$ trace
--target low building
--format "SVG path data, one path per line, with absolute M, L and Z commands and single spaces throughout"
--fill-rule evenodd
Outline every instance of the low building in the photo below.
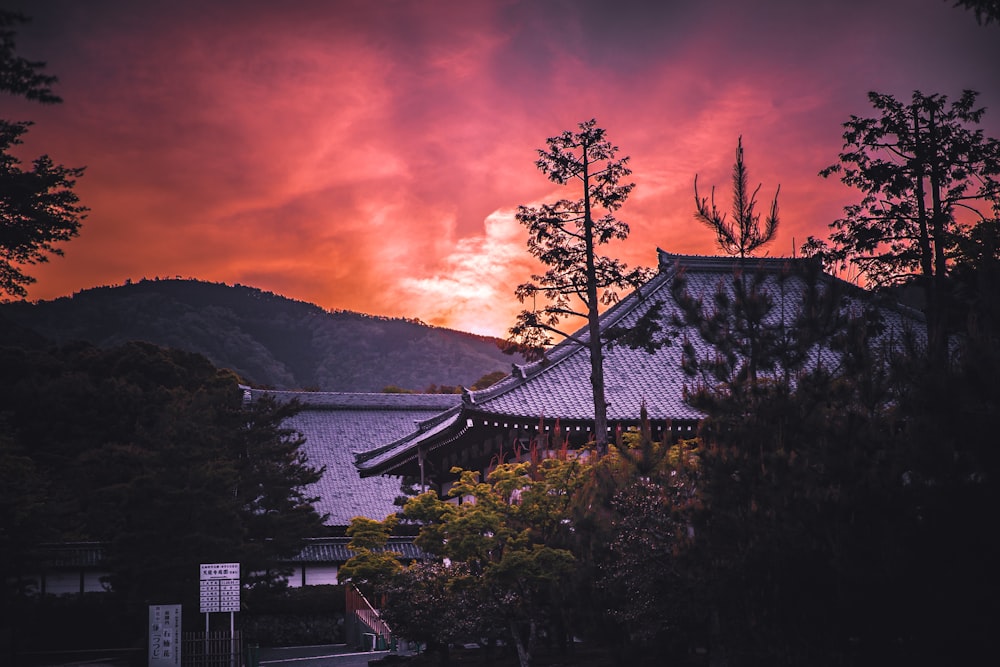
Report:
M 306 438 L 302 448 L 312 466 L 325 468 L 322 478 L 307 489 L 307 494 L 319 497 L 315 507 L 336 536 L 309 539 L 300 554 L 289 563 L 293 571 L 287 583 L 292 587 L 338 583 L 339 567 L 352 556 L 347 547 L 350 538 L 341 536 L 354 517 L 361 516 L 380 521 L 401 508 L 394 502 L 403 494 L 401 476 L 360 477 L 354 466 L 355 454 L 408 434 L 420 421 L 461 403 L 461 395 L 454 394 L 356 393 L 279 391 L 244 387 L 244 401 L 254 401 L 266 396 L 281 402 L 296 400 L 302 407 L 301 411 L 282 425 L 300 432 Z M 409 537 L 392 537 L 387 549 L 399 553 L 406 562 L 423 556 Z
M 462 396 L 454 394 L 390 394 L 276 391 L 244 387 L 244 401 L 253 401 L 267 396 L 279 401 L 298 400 L 303 410 L 283 424 L 305 435 L 303 449 L 311 465 L 326 468 L 322 477 L 307 493 L 320 497 L 315 509 L 324 516 L 333 536 L 309 538 L 300 553 L 286 564 L 293 572 L 288 579 L 289 586 L 337 584 L 339 567 L 352 556 L 344 532 L 353 517 L 361 516 L 380 521 L 400 508 L 393 503 L 402 493 L 400 476 L 360 477 L 353 464 L 356 453 L 399 438 L 410 432 L 420 421 L 458 404 Z M 67 595 L 107 591 L 106 546 L 97 542 L 45 544 L 40 548 L 38 571 L 20 579 L 22 585 L 38 594 Z M 400 554 L 405 561 L 424 557 L 409 537 L 392 537 L 387 548 Z
M 355 455 L 410 434 L 419 422 L 461 403 L 461 394 L 356 393 L 279 391 L 244 387 L 244 400 L 250 402 L 266 396 L 281 402 L 296 400 L 302 405 L 302 411 L 282 424 L 305 435 L 303 449 L 311 466 L 325 467 L 324 476 L 306 492 L 320 498 L 314 507 L 322 515 L 327 515 L 326 524 L 335 529 L 345 529 L 356 515 L 380 521 L 400 508 L 393 503 L 401 494 L 402 477 L 392 475 L 362 478 L 354 467 Z
M 105 578 L 110 574 L 106 566 L 104 545 L 97 542 L 65 542 L 38 546 L 35 562 L 38 566 L 37 572 L 18 578 L 18 585 L 24 589 L 43 595 L 65 596 L 108 591 Z

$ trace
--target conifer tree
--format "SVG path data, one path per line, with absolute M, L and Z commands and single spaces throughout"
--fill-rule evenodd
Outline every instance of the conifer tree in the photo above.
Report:
M 587 348 L 590 354 L 596 447 L 603 450 L 608 442 L 607 411 L 603 365 L 605 343 L 600 328 L 600 308 L 616 302 L 619 290 L 641 285 L 650 274 L 642 268 L 630 269 L 618 259 L 598 254 L 598 246 L 629 237 L 629 226 L 615 217 L 635 185 L 623 182 L 631 173 L 628 157 L 616 158 L 618 150 L 606 137 L 606 133 L 593 119 L 579 124 L 577 132 L 567 131 L 546 140 L 546 148 L 538 151 L 537 168 L 555 184 L 578 187 L 579 197 L 533 206 L 519 206 L 516 219 L 529 230 L 528 251 L 549 269 L 517 287 L 515 294 L 521 303 L 532 302 L 532 309 L 520 312 L 517 323 L 510 329 L 510 342 L 540 359 L 555 335 Z M 583 318 L 586 322 L 586 335 L 579 337 L 558 327 L 565 318 Z
M 715 190 L 713 186 L 710 200 L 699 196 L 696 174 L 694 186 L 696 207 L 695 217 L 715 231 L 719 247 L 728 254 L 738 256 L 741 260 L 774 239 L 779 222 L 778 215 L 778 195 L 781 189 L 779 185 L 762 229 L 760 223 L 761 214 L 756 211 L 756 198 L 762 184 L 750 193 L 748 183 L 748 172 L 744 163 L 744 152 L 740 135 L 736 155 L 736 161 L 733 168 L 733 189 L 732 220 L 727 222 L 726 213 L 720 212 L 715 203 Z
M 810 237 L 803 250 L 823 259 L 830 267 L 855 269 L 873 287 L 913 283 L 919 287 L 925 300 L 928 360 L 940 370 L 946 362 L 948 345 L 947 316 L 950 298 L 950 270 L 975 225 L 998 215 L 1000 204 L 1000 142 L 971 127 L 980 122 L 986 108 L 976 106 L 977 93 L 968 89 L 953 103 L 941 94 L 926 95 L 917 90 L 908 104 L 886 94 L 871 91 L 867 97 L 879 116 L 868 118 L 854 116 L 844 124 L 844 145 L 839 162 L 819 172 L 823 176 L 839 175 L 842 182 L 862 192 L 861 202 L 845 207 L 845 216 L 831 223 L 830 244 Z

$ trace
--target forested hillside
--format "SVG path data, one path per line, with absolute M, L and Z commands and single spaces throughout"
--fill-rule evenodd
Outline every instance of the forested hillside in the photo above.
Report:
M 58 343 L 82 339 L 104 348 L 135 340 L 203 354 L 215 365 L 235 371 L 245 382 L 282 389 L 313 389 L 329 391 L 380 391 L 389 385 L 419 391 L 433 385 L 468 386 L 487 373 L 509 370 L 512 358 L 500 352 L 496 339 L 429 326 L 414 320 L 381 318 L 352 312 L 328 312 L 317 306 L 253 288 L 181 279 L 163 279 L 85 290 L 68 297 L 32 304 L 21 302 L 0 304 L 0 316 Z

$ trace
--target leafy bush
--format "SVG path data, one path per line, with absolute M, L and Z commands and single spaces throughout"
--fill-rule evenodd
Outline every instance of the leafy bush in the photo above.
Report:
M 343 585 L 324 585 L 288 589 L 278 592 L 262 590 L 248 592 L 245 597 L 245 609 L 242 620 L 244 636 L 248 641 L 263 646 L 281 646 L 344 643 L 344 630 L 345 594 Z

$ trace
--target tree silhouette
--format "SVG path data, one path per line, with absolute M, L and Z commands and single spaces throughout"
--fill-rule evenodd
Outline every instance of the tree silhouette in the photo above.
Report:
M 845 207 L 846 216 L 831 223 L 831 246 L 810 237 L 803 251 L 821 257 L 827 264 L 845 270 L 850 264 L 875 286 L 915 282 L 922 290 L 926 304 L 929 359 L 942 364 L 947 354 L 946 303 L 950 267 L 974 225 L 962 220 L 959 213 L 985 221 L 988 215 L 982 210 L 992 208 L 994 218 L 1000 213 L 1000 142 L 969 126 L 980 122 L 985 109 L 975 107 L 977 93 L 968 89 L 949 106 L 947 96 L 914 91 L 910 103 L 900 102 L 890 95 L 870 91 L 868 98 L 880 115 L 875 118 L 852 117 L 844 126 L 844 149 L 838 163 L 819 172 L 823 177 L 839 174 L 842 182 L 863 192 L 861 203 Z
M 5 406 L 3 428 L 10 436 L 0 439 L 0 463 L 17 467 L 0 476 L 5 482 L 16 471 L 39 481 L 34 494 L 44 499 L 46 541 L 91 540 L 106 543 L 111 588 L 128 607 L 141 609 L 150 598 L 187 600 L 197 592 L 197 565 L 201 562 L 242 562 L 247 583 L 270 584 L 280 565 L 301 552 L 302 538 L 324 533 L 323 517 L 315 511 L 309 489 L 322 475 L 322 469 L 311 466 L 301 450 L 303 436 L 283 425 L 302 408 L 296 402 L 280 403 L 265 397 L 246 406 L 236 376 L 216 368 L 199 355 L 137 343 L 105 350 L 78 343 L 66 346 L 29 350 L 0 346 L 0 398 Z M 29 517 L 37 516 L 30 495 L 15 506 Z M 0 535 L 19 525 L 0 516 Z
M 995 21 L 1000 25 L 1000 0 L 957 0 L 952 7 L 963 7 L 968 10 L 970 9 L 974 11 L 977 22 L 981 25 L 987 25 Z
M 16 43 L 14 26 L 28 21 L 27 17 L 19 13 L 0 9 L 0 90 L 43 103 L 57 103 L 63 101 L 49 89 L 58 79 L 54 76 L 41 73 L 45 66 L 44 62 L 30 61 L 15 54 Z
M 531 301 L 533 308 L 520 312 L 517 323 L 510 329 L 510 343 L 518 350 L 528 350 L 541 359 L 554 334 L 587 348 L 590 354 L 596 445 L 603 450 L 607 442 L 607 408 L 603 368 L 603 344 L 600 327 L 600 306 L 615 303 L 620 289 L 640 286 L 648 277 L 648 272 L 640 268 L 630 269 L 617 259 L 597 254 L 597 247 L 614 239 L 625 240 L 629 233 L 628 224 L 613 217 L 634 188 L 634 183 L 622 183 L 631 173 L 627 157 L 616 159 L 618 148 L 608 141 L 605 130 L 596 126 L 596 119 L 580 123 L 578 132 L 567 131 L 546 140 L 547 148 L 539 150 L 536 165 L 550 180 L 560 185 L 574 184 L 579 188 L 580 198 L 564 199 L 535 207 L 519 206 L 515 218 L 531 232 L 527 244 L 530 253 L 549 268 L 544 274 L 532 276 L 532 281 L 519 285 L 515 293 L 520 302 Z M 583 317 L 587 321 L 586 337 L 558 329 L 563 318 Z M 544 305 L 536 305 L 536 297 L 542 297 Z
M 10 153 L 12 147 L 18 145 L 32 123 L 26 121 L 12 122 L 0 118 L 0 291 L 13 296 L 26 297 L 25 286 L 35 280 L 23 272 L 20 265 L 46 262 L 49 254 L 61 255 L 63 251 L 54 244 L 74 238 L 87 210 L 72 190 L 76 179 L 83 174 L 83 168 L 69 168 L 56 164 L 46 155 L 34 159 L 31 170 L 21 170 L 20 161 Z M 62 102 L 50 89 L 56 77 L 42 73 L 45 63 L 27 60 L 15 55 L 15 26 L 28 20 L 21 14 L 0 10 L 0 91 L 44 103 Z
M 736 155 L 736 161 L 733 168 L 733 192 L 732 221 L 727 221 L 726 214 L 719 211 L 716 205 L 713 186 L 710 200 L 699 196 L 696 174 L 694 186 L 696 206 L 695 217 L 716 231 L 718 246 L 729 255 L 737 255 L 742 259 L 764 245 L 773 240 L 779 223 L 778 214 L 778 201 L 779 185 L 771 205 L 770 211 L 761 230 L 760 221 L 761 214 L 755 211 L 756 200 L 761 184 L 751 193 L 748 186 L 748 173 L 744 163 L 744 152 L 740 135 Z

